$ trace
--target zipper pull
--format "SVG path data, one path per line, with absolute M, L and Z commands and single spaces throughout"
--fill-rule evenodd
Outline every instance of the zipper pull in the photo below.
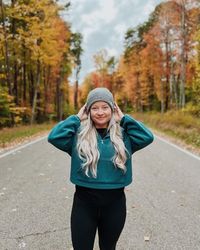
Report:
M 104 143 L 102 138 L 101 143 L 103 144 Z

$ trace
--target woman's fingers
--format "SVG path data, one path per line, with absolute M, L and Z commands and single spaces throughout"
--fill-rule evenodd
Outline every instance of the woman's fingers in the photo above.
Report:
M 84 104 L 80 109 L 77 115 L 80 119 L 81 121 L 87 119 L 86 106 L 86 104 Z

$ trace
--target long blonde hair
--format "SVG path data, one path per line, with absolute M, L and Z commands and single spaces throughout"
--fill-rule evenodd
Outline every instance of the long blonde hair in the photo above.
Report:
M 82 166 L 84 170 L 86 175 L 89 177 L 89 171 L 95 179 L 97 176 L 97 165 L 100 155 L 98 148 L 97 139 L 97 132 L 90 115 L 88 115 L 88 119 L 83 122 L 81 122 L 81 126 L 78 135 L 77 148 L 80 159 L 83 161 Z M 112 116 L 108 126 L 107 131 L 110 131 L 110 139 L 113 144 L 115 150 L 115 154 L 112 160 L 115 166 L 122 170 L 125 174 L 126 170 L 126 166 L 125 165 L 127 158 L 126 152 L 127 152 L 126 148 L 122 139 L 122 134 L 121 129 L 119 124 L 115 122 L 113 114 Z

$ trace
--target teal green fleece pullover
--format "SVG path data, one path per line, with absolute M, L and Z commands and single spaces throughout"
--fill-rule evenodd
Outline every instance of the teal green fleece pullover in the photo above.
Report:
M 150 144 L 153 140 L 153 135 L 150 130 L 145 127 L 142 123 L 137 121 L 128 115 L 124 115 L 120 123 L 122 130 L 123 139 L 125 146 L 129 153 L 126 163 L 126 167 L 127 169 L 125 173 L 120 169 L 115 166 L 112 160 L 115 153 L 115 151 L 108 132 L 106 136 L 102 139 L 100 135 L 97 135 L 97 139 L 98 147 L 100 153 L 100 157 L 97 166 L 97 177 L 95 178 L 91 176 L 89 177 L 85 175 L 84 171 L 81 166 L 82 162 L 78 155 L 76 147 L 77 141 L 77 134 L 80 124 L 80 119 L 75 115 L 71 115 L 65 120 L 60 122 L 53 128 L 48 137 L 48 141 L 56 147 L 61 150 L 68 153 L 71 157 L 71 169 L 70 178 L 71 182 L 77 185 L 91 188 L 106 189 L 112 189 L 124 187 L 128 185 L 132 182 L 132 162 L 131 157 L 133 153 L 145 147 Z

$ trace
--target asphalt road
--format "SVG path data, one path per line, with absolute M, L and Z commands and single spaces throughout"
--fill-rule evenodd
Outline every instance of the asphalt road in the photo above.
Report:
M 134 182 L 126 188 L 127 202 L 127 218 L 124 230 L 118 244 L 117 250 L 200 250 L 200 159 L 189 154 L 157 138 L 153 144 L 135 154 L 133 158 L 134 168 Z M 58 150 L 48 143 L 45 138 L 36 142 L 5 155 L 0 155 L 0 250 L 15 250 L 19 249 L 36 250 L 71 250 L 70 227 L 70 216 L 74 187 L 69 181 L 70 159 L 67 154 Z

